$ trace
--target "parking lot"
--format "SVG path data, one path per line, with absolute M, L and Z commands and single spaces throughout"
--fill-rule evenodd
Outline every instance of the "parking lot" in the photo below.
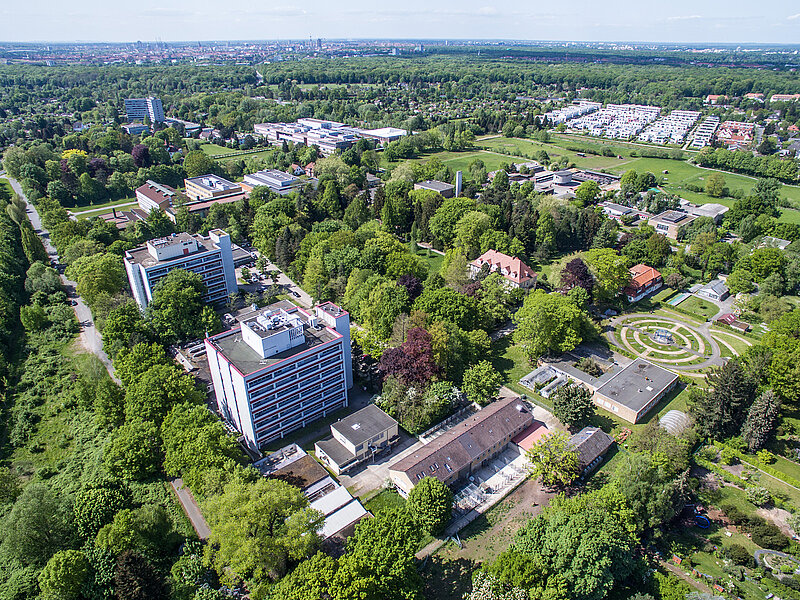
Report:
M 255 260 L 236 268 L 237 284 L 241 292 L 246 293 L 261 294 L 272 291 L 272 286 L 276 286 L 275 292 L 290 295 L 293 301 L 306 308 L 313 306 L 313 299 L 281 270 L 277 265 L 267 259 L 267 263 L 262 272 L 257 269 Z M 246 283 L 242 275 L 243 269 L 247 269 L 246 274 L 249 270 L 250 278 Z M 252 254 L 258 257 L 258 252 L 252 249 Z

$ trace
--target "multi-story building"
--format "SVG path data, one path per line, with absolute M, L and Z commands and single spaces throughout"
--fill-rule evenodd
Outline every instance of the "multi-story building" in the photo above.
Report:
M 234 196 L 243 196 L 243 191 L 241 186 L 216 175 L 210 174 L 186 179 L 184 181 L 187 197 L 194 201 L 203 201 L 214 200 Z
M 206 236 L 181 233 L 149 241 L 143 245 L 125 252 L 124 263 L 130 285 L 134 298 L 143 311 L 153 299 L 153 292 L 158 282 L 170 272 L 176 269 L 182 269 L 200 274 L 206 287 L 206 292 L 203 299 L 208 303 L 218 303 L 226 300 L 229 294 L 236 292 L 237 288 L 230 236 L 222 230 L 214 229 Z
M 680 229 L 689 225 L 697 218 L 685 212 L 673 210 L 667 210 L 657 215 L 650 217 L 647 224 L 655 228 L 657 233 L 664 235 L 670 239 L 677 240 Z
M 147 118 L 153 123 L 161 123 L 165 120 L 162 102 L 160 99 L 151 97 L 141 98 L 125 99 L 124 103 L 128 121 L 133 122 L 144 122 Z
M 631 279 L 629 283 L 623 291 L 629 303 L 637 302 L 649 294 L 661 288 L 663 284 L 662 274 L 652 267 L 642 264 L 637 264 L 629 269 Z
M 172 206 L 178 194 L 174 188 L 165 184 L 161 184 L 148 179 L 146 183 L 135 190 L 136 199 L 140 208 L 148 213 L 155 209 L 159 209 L 165 211 Z
M 499 272 L 505 279 L 508 286 L 512 288 L 520 288 L 527 289 L 535 286 L 537 277 L 535 272 L 517 257 L 512 257 L 494 250 L 489 250 L 469 264 L 470 273 L 473 278 L 477 276 L 482 270 L 484 265 L 487 265 L 489 273 Z
M 205 339 L 205 345 L 219 411 L 243 436 L 246 444 L 255 451 L 266 444 L 348 405 L 347 390 L 352 387 L 352 368 L 349 314 L 330 302 L 319 305 L 313 314 L 284 301 L 239 318 L 239 327 Z
M 250 192 L 254 187 L 263 186 L 268 187 L 271 191 L 281 195 L 285 195 L 299 188 L 301 188 L 309 181 L 288 173 L 274 169 L 267 169 L 251 174 L 245 175 L 242 187 L 245 191 Z

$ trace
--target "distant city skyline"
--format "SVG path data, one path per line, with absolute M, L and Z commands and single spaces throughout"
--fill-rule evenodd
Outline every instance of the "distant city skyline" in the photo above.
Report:
M 592 1 L 578 0 L 565 4 L 512 2 L 508 0 L 441 0 L 434 2 L 415 0 L 387 6 L 364 0 L 309 0 L 279 4 L 275 2 L 256 4 L 249 0 L 185 0 L 169 1 L 141 0 L 134 5 L 97 0 L 30 0 L 0 7 L 0 42 L 102 42 L 303 39 L 313 38 L 404 39 L 476 39 L 610 41 L 665 43 L 725 43 L 800 44 L 800 4 L 795 0 L 767 0 L 757 3 L 716 0 L 677 0 L 667 3 L 627 0 Z

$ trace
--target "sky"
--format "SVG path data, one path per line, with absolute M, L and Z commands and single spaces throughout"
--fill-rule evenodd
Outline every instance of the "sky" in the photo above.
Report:
M 800 1 L 796 0 L 605 0 L 570 0 L 404 0 L 400 2 L 373 0 L 140 0 L 129 2 L 112 0 L 3 0 L 0 4 L 0 41 L 101 41 L 120 42 L 145 41 L 305 39 L 309 38 L 484 39 L 670 42 L 693 43 L 800 43 Z

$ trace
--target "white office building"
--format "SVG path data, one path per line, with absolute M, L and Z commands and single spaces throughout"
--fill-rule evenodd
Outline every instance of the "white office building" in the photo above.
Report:
M 153 299 L 153 292 L 158 282 L 170 272 L 176 269 L 182 269 L 200 274 L 206 287 L 206 292 L 203 299 L 206 303 L 215 303 L 224 302 L 230 294 L 238 290 L 235 273 L 230 236 L 222 230 L 214 229 L 206 236 L 181 233 L 149 241 L 145 244 L 125 252 L 124 263 L 130 285 L 134 298 L 143 311 Z
M 243 176 L 244 177 L 242 188 L 251 192 L 253 188 L 261 186 L 267 186 L 271 191 L 281 195 L 286 195 L 296 189 L 303 187 L 309 181 L 285 172 L 274 169 L 267 169 Z
M 353 386 L 349 314 L 330 302 L 321 305 L 312 313 L 283 301 L 239 318 L 239 327 L 205 339 L 205 345 L 219 411 L 242 435 L 246 444 L 255 451 L 266 444 L 348 405 L 347 390 Z
M 162 102 L 160 99 L 153 97 L 141 98 L 125 99 L 124 102 L 128 122 L 144 122 L 147 117 L 153 123 L 161 123 L 165 120 Z

